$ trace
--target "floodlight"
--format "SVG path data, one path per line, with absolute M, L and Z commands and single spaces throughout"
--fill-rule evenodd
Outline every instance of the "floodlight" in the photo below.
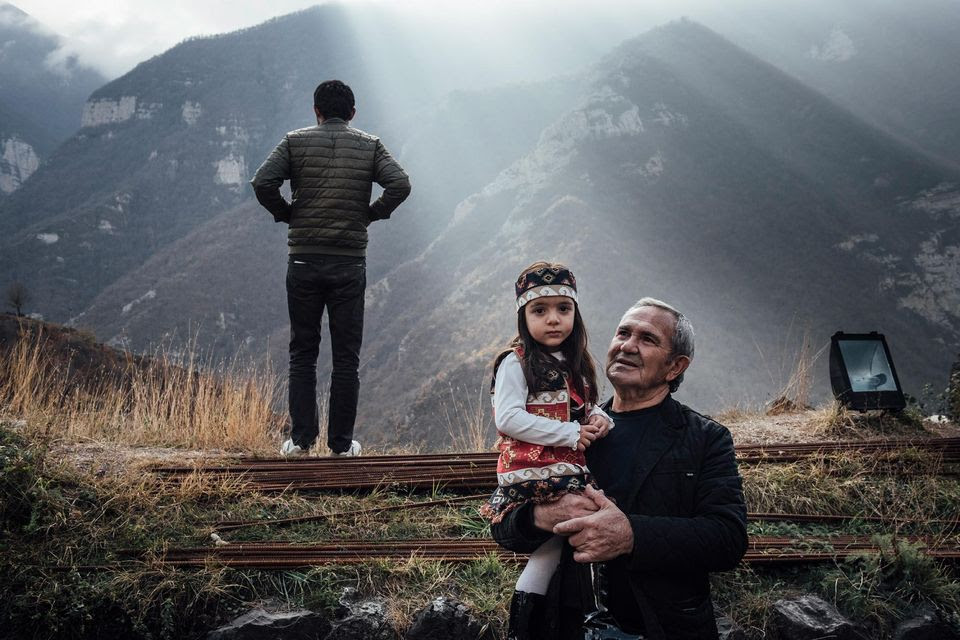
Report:
M 863 334 L 852 334 L 837 332 L 831 337 L 830 364 L 830 376 L 832 389 L 837 400 L 850 409 L 862 411 L 873 409 L 885 409 L 900 410 L 907 406 L 884 335 L 874 332 Z

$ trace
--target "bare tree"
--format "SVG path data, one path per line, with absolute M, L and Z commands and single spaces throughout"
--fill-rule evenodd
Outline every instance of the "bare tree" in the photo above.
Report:
M 7 303 L 14 307 L 16 311 L 16 316 L 23 317 L 23 307 L 30 301 L 30 295 L 25 285 L 20 282 L 13 282 L 8 288 L 6 292 Z

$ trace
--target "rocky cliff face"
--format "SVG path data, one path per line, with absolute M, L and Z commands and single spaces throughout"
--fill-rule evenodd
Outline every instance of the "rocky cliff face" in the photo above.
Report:
M 163 285 L 148 275 L 146 288 L 121 283 L 190 234 L 207 228 L 205 257 L 221 247 L 226 253 L 218 264 L 232 264 L 237 258 L 230 245 L 247 221 L 209 228 L 208 223 L 250 201 L 252 194 L 247 184 L 253 172 L 286 131 L 312 124 L 311 98 L 318 77 L 348 77 L 359 97 L 381 95 L 380 80 L 366 66 L 342 7 L 328 6 L 301 12 L 238 33 L 188 41 L 95 92 L 85 104 L 82 127 L 25 189 L 0 208 L 0 274 L 30 283 L 43 316 L 85 323 L 94 318 L 108 340 L 123 334 L 139 346 L 173 330 L 155 323 L 135 328 L 121 309 L 152 289 L 162 298 Z M 441 104 L 423 103 L 429 92 L 361 103 L 355 125 L 379 134 L 421 185 L 405 209 L 418 212 L 389 237 L 372 238 L 370 269 L 373 278 L 422 251 L 445 224 L 456 202 L 480 186 L 535 140 L 540 129 L 568 103 L 564 80 L 544 86 L 510 87 L 497 103 L 477 92 L 477 106 L 452 93 Z M 248 259 L 255 264 L 283 263 L 283 241 Z M 199 300 L 184 292 L 184 321 L 216 326 L 197 315 Z M 510 96 L 526 104 L 525 113 L 508 119 L 499 111 Z M 495 139 L 477 127 L 478 117 L 497 126 Z M 294 48 L 279 52 L 272 45 L 281 40 Z M 446 158 L 449 152 L 461 154 L 455 160 Z
M 0 199 L 20 188 L 58 144 L 75 131 L 80 122 L 81 108 L 88 94 L 105 81 L 99 73 L 81 66 L 72 57 L 55 63 L 53 54 L 60 46 L 59 38 L 20 10 L 6 3 L 0 3 L 0 91 Z
M 254 166 L 287 130 L 306 123 L 294 113 L 309 113 L 309 100 L 314 84 L 313 74 L 300 76 L 297 67 L 276 75 L 267 69 L 280 59 L 264 60 L 265 43 L 289 39 L 298 44 L 286 53 L 304 61 L 327 59 L 331 74 L 357 76 L 349 61 L 349 48 L 338 58 L 323 47 L 332 46 L 329 38 L 307 39 L 298 29 L 323 35 L 340 29 L 338 8 L 329 8 L 229 36 L 188 41 L 97 90 L 84 105 L 79 130 L 24 187 L 10 196 L 0 209 L 0 230 L 3 236 L 0 269 L 8 277 L 28 280 L 43 315 L 64 320 L 81 315 L 95 296 L 115 280 L 143 264 L 155 252 L 251 197 L 246 184 Z M 48 244 L 38 238 L 56 235 L 60 241 Z
M 18 137 L 14 136 L 0 141 L 0 192 L 7 194 L 11 193 L 20 187 L 39 167 L 40 160 L 32 146 Z
M 679 395 L 704 410 L 771 399 L 792 369 L 802 333 L 808 331 L 816 351 L 836 329 L 885 331 L 890 338 L 901 375 L 910 389 L 939 378 L 949 365 L 941 345 L 957 345 L 960 308 L 953 294 L 958 233 L 953 206 L 955 173 L 909 150 L 804 86 L 694 23 L 678 22 L 622 45 L 584 80 L 582 103 L 544 130 L 536 147 L 459 205 L 445 232 L 417 259 L 399 267 L 371 289 L 369 326 L 378 327 L 367 344 L 366 399 L 380 410 L 391 405 L 398 437 L 414 437 L 430 425 L 432 438 L 444 439 L 444 417 L 457 402 L 482 396 L 487 363 L 514 332 L 510 286 L 519 269 L 536 258 L 560 259 L 575 268 L 583 290 L 581 306 L 600 358 L 618 317 L 632 301 L 647 294 L 672 302 L 692 317 L 698 336 L 697 359 Z M 826 393 L 826 375 L 821 375 L 814 393 Z

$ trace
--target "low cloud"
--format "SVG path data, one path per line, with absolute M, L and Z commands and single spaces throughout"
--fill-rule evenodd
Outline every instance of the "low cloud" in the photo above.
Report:
M 206 0 L 202 3 L 179 0 L 159 1 L 147 0 L 135 3 L 120 3 L 104 0 L 90 0 L 79 4 L 71 0 L 21 0 L 20 7 L 29 17 L 11 5 L 0 5 L 0 21 L 13 24 L 25 24 L 48 35 L 59 34 L 61 47 L 47 58 L 50 68 L 64 70 L 78 63 L 96 68 L 108 77 L 113 78 L 127 72 L 139 63 L 163 52 L 189 37 L 222 33 L 258 24 L 273 17 L 318 4 L 315 0 L 275 0 L 267 4 L 257 0 Z

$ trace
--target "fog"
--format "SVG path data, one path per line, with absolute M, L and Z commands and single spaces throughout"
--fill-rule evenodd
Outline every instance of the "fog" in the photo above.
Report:
M 685 15 L 716 29 L 761 44 L 768 44 L 769 24 L 796 17 L 798 29 L 812 16 L 827 17 L 840 26 L 851 15 L 868 9 L 881 12 L 895 8 L 896 2 L 767 2 L 744 0 L 722 3 L 689 0 L 651 2 L 547 0 L 520 2 L 503 0 L 448 2 L 440 0 L 412 0 L 401 2 L 345 1 L 358 15 L 358 26 L 371 45 L 371 53 L 389 60 L 390 53 L 376 49 L 378 30 L 398 30 L 417 35 L 409 44 L 452 73 L 457 65 L 472 63 L 470 68 L 483 70 L 471 82 L 480 84 L 541 77 L 589 62 L 621 40 Z M 111 78 L 121 75 L 140 62 L 165 51 L 184 39 L 233 31 L 317 4 L 309 0 L 276 0 L 267 4 L 259 0 L 214 0 L 198 3 L 189 0 L 143 1 L 128 3 L 100 0 L 77 3 L 66 0 L 20 0 L 15 4 L 45 28 L 63 37 L 63 48 L 50 60 L 55 61 L 73 55 Z M 828 34 L 811 34 L 811 44 L 829 52 Z

